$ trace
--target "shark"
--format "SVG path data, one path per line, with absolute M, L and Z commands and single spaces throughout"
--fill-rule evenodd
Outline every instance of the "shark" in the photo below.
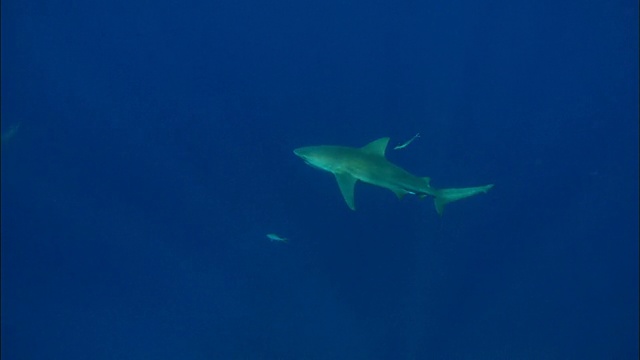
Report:
M 356 183 L 359 181 L 387 189 L 393 192 L 400 199 L 409 194 L 415 195 L 421 198 L 433 197 L 437 214 L 442 215 L 444 207 L 448 203 L 486 192 L 492 188 L 494 184 L 473 187 L 457 188 L 444 188 L 438 189 L 431 186 L 431 179 L 427 177 L 419 177 L 392 163 L 386 159 L 385 154 L 390 137 L 384 137 L 371 142 L 361 148 L 329 145 L 311 146 L 296 148 L 293 152 L 307 164 L 314 168 L 331 173 L 335 176 L 340 190 L 346 203 L 351 210 L 355 210 L 354 192 Z

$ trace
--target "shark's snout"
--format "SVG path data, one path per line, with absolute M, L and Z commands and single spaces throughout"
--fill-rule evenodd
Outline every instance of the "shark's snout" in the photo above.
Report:
M 318 166 L 313 163 L 315 163 L 312 148 L 308 147 L 304 147 L 300 148 L 297 148 L 293 150 L 294 154 L 302 159 L 306 164 L 312 166 L 312 167 L 316 167 Z
M 297 148 L 293 150 L 294 154 L 299 157 L 303 159 L 306 159 L 308 156 L 307 151 L 305 151 L 305 148 Z

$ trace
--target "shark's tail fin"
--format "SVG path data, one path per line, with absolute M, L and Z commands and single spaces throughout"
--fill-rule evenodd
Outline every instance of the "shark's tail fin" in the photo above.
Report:
M 483 186 L 464 188 L 459 188 L 439 189 L 435 195 L 435 206 L 438 214 L 441 215 L 443 211 L 445 205 L 451 202 L 472 196 L 481 193 L 485 193 L 495 185 L 492 184 Z

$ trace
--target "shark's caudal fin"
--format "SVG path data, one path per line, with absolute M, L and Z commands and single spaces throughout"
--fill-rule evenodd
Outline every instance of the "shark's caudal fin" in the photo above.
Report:
M 485 193 L 495 185 L 492 184 L 483 186 L 464 188 L 456 188 L 442 189 L 438 190 L 435 196 L 435 206 L 438 214 L 441 215 L 443 211 L 444 206 L 449 203 L 458 200 L 472 196 L 481 193 Z

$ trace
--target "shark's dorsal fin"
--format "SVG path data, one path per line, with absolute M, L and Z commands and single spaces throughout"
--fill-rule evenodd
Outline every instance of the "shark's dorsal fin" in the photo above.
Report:
M 383 157 L 385 156 L 385 152 L 390 138 L 388 137 L 384 137 L 371 142 L 360 149 L 364 152 L 371 154 L 379 155 Z
M 357 179 L 351 175 L 346 173 L 336 173 L 335 176 L 344 199 L 351 210 L 355 210 L 354 195 L 354 190 Z

